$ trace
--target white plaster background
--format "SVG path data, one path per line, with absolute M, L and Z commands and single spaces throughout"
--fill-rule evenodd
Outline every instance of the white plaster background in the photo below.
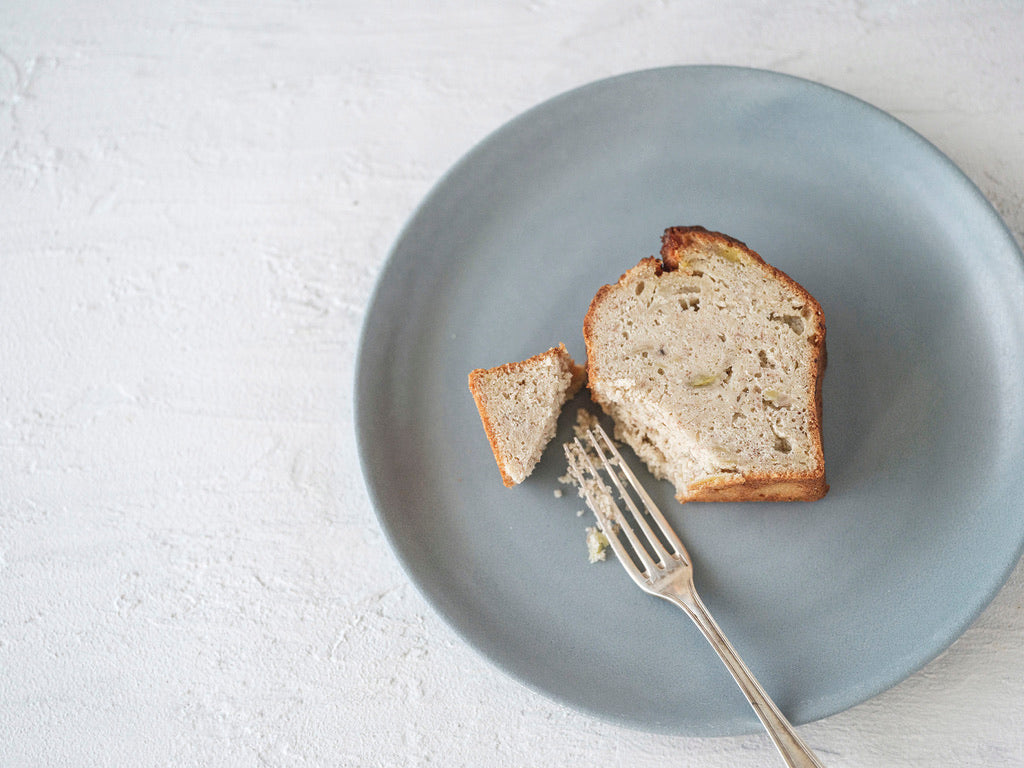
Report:
M 375 278 L 406 216 L 451 163 L 502 122 L 554 94 L 608 75 L 670 63 L 724 63 L 764 67 L 825 82 L 891 111 L 951 155 L 993 201 L 1020 240 L 1024 234 L 1024 7 L 1018 2 L 654 2 L 218 0 L 112 1 L 4 0 L 0 13 L 0 766 L 512 766 L 595 765 L 738 767 L 778 764 L 763 736 L 699 740 L 618 730 L 526 691 L 467 648 L 428 608 L 388 552 L 362 484 L 353 437 L 352 382 L 356 338 Z M 1024 567 L 1018 566 L 1000 595 L 951 650 L 897 687 L 851 710 L 800 729 L 830 766 L 1024 766 Z

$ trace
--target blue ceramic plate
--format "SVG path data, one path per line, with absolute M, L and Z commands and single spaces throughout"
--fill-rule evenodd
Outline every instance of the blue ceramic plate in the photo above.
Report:
M 553 494 L 565 469 L 559 445 L 553 443 L 532 478 L 514 490 L 503 487 L 466 383 L 469 370 L 525 358 L 562 341 L 582 361 L 581 322 L 595 291 L 656 250 L 667 226 L 697 224 L 736 236 L 805 286 L 824 306 L 829 359 L 824 390 L 825 452 L 832 492 L 814 504 L 676 504 L 666 483 L 648 484 L 694 556 L 699 591 L 729 637 L 783 711 L 797 724 L 839 712 L 897 683 L 953 643 L 992 598 L 1018 560 L 1024 538 L 1024 272 L 1021 254 L 993 208 L 952 162 L 902 123 L 855 98 L 811 82 L 762 71 L 715 67 L 683 67 L 640 72 L 595 83 L 550 100 L 507 124 L 476 147 L 439 182 L 407 225 L 387 262 L 365 321 L 356 382 L 357 431 L 365 476 L 383 528 L 411 578 L 438 612 L 477 650 L 524 685 L 575 708 L 635 728 L 695 735 L 753 733 L 760 725 L 716 656 L 681 611 L 637 589 L 616 562 L 588 565 L 578 498 Z M 567 437 L 581 396 L 563 414 L 560 439 Z

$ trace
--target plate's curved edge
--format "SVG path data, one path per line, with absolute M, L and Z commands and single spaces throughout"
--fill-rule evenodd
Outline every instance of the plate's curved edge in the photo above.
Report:
M 943 150 L 905 122 L 862 98 L 834 87 L 795 75 L 765 69 L 728 65 L 674 65 L 627 72 L 577 86 L 542 101 L 491 131 L 469 148 L 431 187 L 402 227 L 383 263 L 367 306 L 357 346 L 354 378 L 353 421 L 361 472 L 378 521 L 390 549 L 414 587 L 424 600 L 463 641 L 488 663 L 529 691 L 588 716 L 636 731 L 692 736 L 726 736 L 752 734 L 760 731 L 754 719 L 748 728 L 720 728 L 705 732 L 668 723 L 653 724 L 597 711 L 524 680 L 499 654 L 493 654 L 479 638 L 464 628 L 442 599 L 416 577 L 391 521 L 382 511 L 377 478 L 372 471 L 367 448 L 372 436 L 363 404 L 371 389 L 368 362 L 372 330 L 369 320 L 385 296 L 387 273 L 396 268 L 395 259 L 410 232 L 414 231 L 434 197 L 490 144 L 541 109 L 549 109 L 559 102 L 618 81 L 675 73 L 721 72 L 730 71 L 746 77 L 764 77 L 790 81 L 806 88 L 828 93 L 834 98 L 857 105 L 898 130 L 907 138 L 920 144 L 958 178 L 966 191 L 987 215 L 988 223 L 1001 233 L 1009 251 L 1015 253 L 1017 269 L 1024 283 L 1024 253 L 1006 222 L 980 188 Z M 1024 554 L 1024 536 L 1018 543 L 1016 555 L 1005 567 L 974 610 L 950 625 L 950 630 L 936 649 L 877 683 L 861 690 L 855 700 L 833 701 L 803 718 L 793 720 L 795 726 L 825 719 L 859 705 L 888 690 L 944 654 L 987 608 L 1003 588 Z

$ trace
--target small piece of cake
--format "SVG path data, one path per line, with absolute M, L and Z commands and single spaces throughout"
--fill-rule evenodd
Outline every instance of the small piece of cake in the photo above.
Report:
M 660 260 L 647 257 L 613 284 L 599 289 L 583 322 L 591 396 L 614 420 L 616 437 L 629 445 L 655 475 L 673 482 L 679 501 L 815 500 L 827 493 L 821 434 L 821 388 L 825 359 L 825 324 L 820 305 L 806 290 L 736 239 L 698 227 L 679 227 L 665 231 Z
M 586 528 L 586 541 L 588 553 L 588 560 L 591 564 L 607 560 L 607 549 L 610 543 L 606 535 L 600 529 L 595 526 L 590 526 Z
M 475 369 L 469 375 L 468 382 L 505 486 L 512 487 L 522 482 L 533 470 L 547 445 L 556 433 L 558 417 L 565 402 L 574 396 L 585 380 L 585 367 L 576 365 L 564 346 L 560 345 L 520 362 L 509 363 L 490 369 Z

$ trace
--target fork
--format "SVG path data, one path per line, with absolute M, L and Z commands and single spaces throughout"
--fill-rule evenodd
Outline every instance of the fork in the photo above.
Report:
M 695 590 L 691 560 L 685 548 L 656 505 L 641 485 L 605 431 L 598 425 L 585 433 L 593 450 L 593 458 L 578 438 L 564 445 L 571 477 L 578 483 L 613 551 L 632 579 L 645 591 L 677 605 L 692 619 L 720 657 L 739 686 L 785 762 L 791 768 L 823 768 L 823 764 L 815 756 L 754 677 L 717 624 Z M 620 508 L 611 489 L 601 476 L 600 469 L 610 478 L 631 513 L 633 525 Z M 637 506 L 634 496 L 638 498 L 657 530 L 657 534 Z M 630 487 L 628 492 L 623 482 L 623 476 Z M 619 534 L 625 534 L 628 545 Z

